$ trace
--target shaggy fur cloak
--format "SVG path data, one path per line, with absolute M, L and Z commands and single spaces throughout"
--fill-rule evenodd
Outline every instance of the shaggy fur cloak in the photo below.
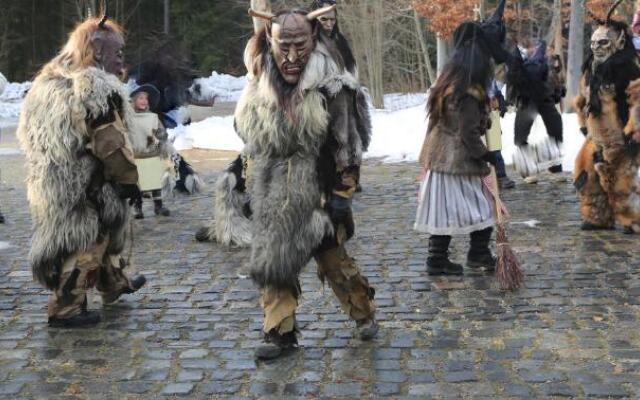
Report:
M 104 181 L 101 162 L 86 148 L 91 140 L 88 124 L 109 112 L 114 97 L 119 97 L 124 124 L 128 124 L 131 110 L 125 88 L 116 77 L 101 70 L 92 67 L 76 72 L 43 73 L 36 78 L 24 102 L 17 134 L 25 151 L 28 165 L 27 188 L 34 229 L 29 256 L 29 260 L 35 279 L 51 290 L 57 288 L 62 266 L 66 259 L 75 252 L 86 250 L 108 235 L 110 244 L 106 254 L 116 255 L 122 251 L 125 239 L 125 229 L 128 218 L 128 207 L 125 201 L 120 199 L 111 183 Z
M 300 98 L 293 107 L 293 112 L 288 115 L 280 103 L 269 53 L 263 53 L 265 69 L 250 81 L 238 104 L 235 115 L 237 132 L 246 144 L 246 151 L 253 159 L 251 186 L 253 235 L 251 260 L 252 278 L 261 287 L 267 286 L 298 288 L 298 275 L 326 236 L 333 236 L 333 226 L 323 203 L 335 182 L 337 171 L 359 164 L 362 157 L 362 142 L 358 129 L 356 108 L 358 84 L 354 76 L 338 67 L 325 47 L 319 43 L 312 54 L 299 83 Z

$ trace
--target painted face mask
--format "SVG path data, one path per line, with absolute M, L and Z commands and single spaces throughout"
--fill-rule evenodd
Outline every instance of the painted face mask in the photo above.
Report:
M 120 75 L 124 68 L 124 55 L 123 51 L 124 43 L 124 39 L 119 34 L 111 32 L 97 32 L 92 41 L 96 56 L 96 62 L 107 72 L 116 75 Z
M 319 17 L 318 20 L 322 28 L 325 32 L 325 33 L 329 34 L 333 33 L 334 28 L 336 24 L 337 18 L 337 16 L 335 11 L 331 11 L 331 12 Z
M 276 18 L 273 22 L 269 38 L 273 56 L 281 75 L 286 82 L 293 85 L 297 84 L 308 62 L 310 56 L 315 46 L 315 38 L 311 22 L 304 15 L 293 13 L 288 13 Z
M 591 39 L 591 48 L 593 55 L 595 64 L 598 65 L 604 62 L 611 57 L 611 56 L 624 47 L 624 38 L 625 40 L 624 32 L 620 33 L 609 27 L 605 26 L 600 26 L 593 32 Z

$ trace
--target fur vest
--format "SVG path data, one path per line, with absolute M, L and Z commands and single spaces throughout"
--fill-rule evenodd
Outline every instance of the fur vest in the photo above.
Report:
M 420 155 L 419 162 L 427 170 L 453 174 L 486 176 L 490 171 L 487 162 L 482 159 L 488 151 L 481 138 L 485 135 L 490 126 L 489 105 L 485 92 L 477 89 L 471 89 L 466 93 L 457 97 L 451 90 L 442 101 L 442 112 L 440 118 L 435 124 L 430 122 Z
M 121 97 L 123 109 L 123 123 L 128 124 L 131 110 L 125 88 L 116 77 L 92 67 L 76 72 L 41 73 L 35 80 L 25 99 L 17 133 L 26 154 L 28 170 L 27 179 L 28 198 L 34 227 L 29 258 L 35 279 L 51 290 L 57 287 L 63 263 L 71 254 L 88 249 L 99 240 L 108 235 L 109 241 L 108 254 L 118 254 L 124 246 L 126 224 L 128 220 L 128 207 L 126 201 L 120 199 L 112 185 L 104 180 L 101 163 L 86 149 L 91 139 L 88 123 L 109 111 L 109 97 L 115 94 Z
M 324 46 L 319 43 L 311 56 L 299 83 L 302 93 L 300 101 L 294 106 L 293 117 L 287 116 L 278 101 L 277 94 L 266 70 L 249 82 L 238 104 L 235 115 L 237 132 L 246 144 L 245 150 L 253 159 L 251 187 L 253 218 L 251 264 L 252 278 L 261 287 L 268 286 L 296 288 L 300 271 L 308 262 L 325 237 L 333 234 L 333 226 L 324 207 L 331 183 L 338 171 L 360 163 L 362 155 L 362 139 L 359 130 L 357 111 L 359 85 L 352 75 L 339 69 Z

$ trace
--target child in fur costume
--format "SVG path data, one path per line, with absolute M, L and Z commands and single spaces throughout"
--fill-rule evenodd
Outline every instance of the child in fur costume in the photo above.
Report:
M 454 33 L 455 52 L 430 92 L 428 103 L 429 126 L 420 157 L 420 163 L 427 172 L 421 186 L 415 229 L 430 234 L 427 268 L 428 275 L 463 275 L 463 266 L 449 261 L 448 250 L 452 235 L 470 234 L 471 244 L 467 259 L 467 267 L 476 268 L 495 269 L 496 260 L 489 248 L 494 221 L 493 216 L 493 203 L 483 186 L 482 178 L 490 173 L 489 163 L 495 166 L 497 162 L 495 153 L 489 151 L 481 139 L 490 126 L 490 107 L 486 89 L 490 84 L 493 73 L 493 60 L 503 61 L 507 58 L 501 46 L 504 40 L 504 32 L 485 28 L 487 24 L 466 22 L 459 26 Z M 502 12 L 500 6 L 491 22 L 502 24 Z
M 135 113 L 132 119 L 133 123 L 130 132 L 130 136 L 139 173 L 139 182 L 142 194 L 135 202 L 135 219 L 145 218 L 142 209 L 142 199 L 145 194 L 153 199 L 155 215 L 169 216 L 170 212 L 163 204 L 162 196 L 163 186 L 170 186 L 166 183 L 170 180 L 170 170 L 168 162 L 174 152 L 172 147 L 168 140 L 168 135 L 157 115 L 151 112 L 149 108 L 155 108 L 159 98 L 159 92 L 153 85 L 145 84 L 132 91 L 130 96 Z

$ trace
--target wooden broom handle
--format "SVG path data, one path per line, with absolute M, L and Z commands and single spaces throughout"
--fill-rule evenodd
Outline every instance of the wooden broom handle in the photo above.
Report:
M 502 202 L 500 198 L 499 186 L 498 184 L 497 175 L 495 167 L 491 164 L 490 168 L 494 193 L 493 193 L 496 212 L 497 224 L 503 224 L 502 206 Z

